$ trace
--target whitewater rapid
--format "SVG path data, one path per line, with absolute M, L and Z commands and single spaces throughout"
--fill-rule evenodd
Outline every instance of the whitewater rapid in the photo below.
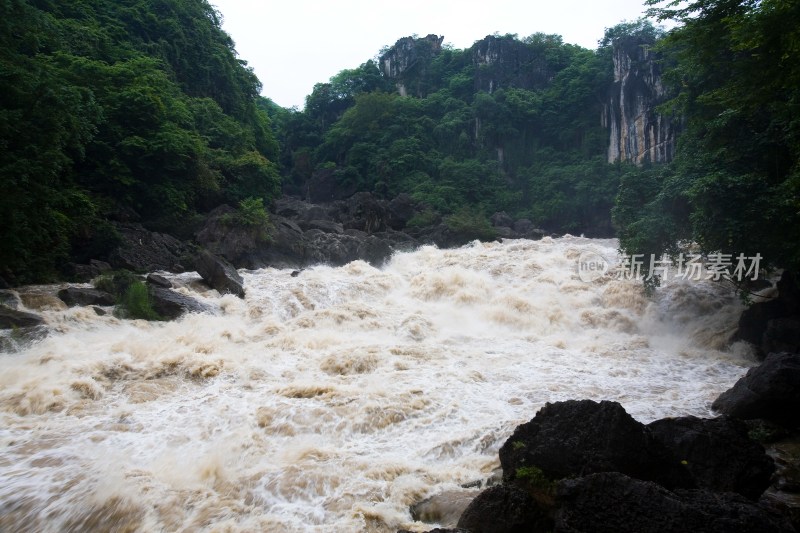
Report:
M 340 267 L 316 266 L 293 277 L 289 270 L 242 271 L 247 295 L 244 300 L 203 288 L 195 274 L 169 275 L 180 291 L 211 305 L 216 313 L 190 315 L 169 323 L 122 320 L 84 308 L 47 307 L 49 288 L 29 288 L 50 329 L 50 335 L 18 353 L 0 354 L 0 531 L 147 531 L 394 532 L 400 527 L 423 532 L 433 526 L 412 521 L 409 505 L 431 495 L 489 477 L 499 464 L 496 452 L 517 425 L 530 419 L 545 402 L 572 399 L 616 400 L 641 422 L 678 415 L 710 416 L 710 403 L 754 364 L 745 347 L 727 345 L 742 309 L 736 297 L 720 283 L 671 280 L 651 298 L 643 296 L 640 281 L 602 278 L 586 282 L 578 275 L 577 259 L 587 251 L 615 258 L 617 242 L 567 237 L 472 244 L 452 251 L 427 247 L 397 255 L 381 270 L 359 261 Z

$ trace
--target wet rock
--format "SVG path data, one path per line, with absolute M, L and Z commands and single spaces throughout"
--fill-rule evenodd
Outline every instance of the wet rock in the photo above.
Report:
M 800 426 L 800 354 L 785 353 L 770 353 L 760 365 L 752 368 L 727 391 L 723 393 L 713 402 L 712 407 L 715 411 L 740 419 L 763 419 L 770 420 L 793 427 Z
M 768 321 L 762 338 L 762 342 L 761 346 L 764 353 L 781 352 L 783 351 L 788 352 L 800 353 L 800 316 L 789 316 L 791 317 L 777 318 Z
M 559 482 L 556 496 L 555 531 L 575 533 L 580 532 L 607 533 L 652 533 L 702 531 L 707 533 L 752 532 L 789 532 L 794 530 L 789 521 L 771 510 L 734 493 L 719 493 L 703 490 L 677 490 L 672 492 L 656 483 L 634 479 L 616 472 L 605 472 Z
M 42 340 L 49 334 L 50 330 L 45 324 L 31 327 L 18 327 L 11 329 L 4 329 L 0 328 L 0 353 L 15 353 L 25 349 L 37 342 Z
M 170 289 L 151 285 L 149 288 L 150 302 L 153 308 L 159 316 L 165 319 L 175 319 L 186 313 L 204 313 L 211 312 L 212 308 L 188 296 L 182 294 Z
M 0 304 L 0 329 L 30 328 L 42 325 L 45 323 L 43 318 L 35 314 L 14 309 Z
M 736 492 L 754 500 L 759 498 L 769 486 L 774 464 L 761 445 L 749 438 L 747 426 L 742 422 L 725 416 L 712 419 L 705 419 L 690 416 L 686 417 L 662 419 L 647 425 L 655 438 L 671 451 L 677 460 L 681 462 L 689 472 L 698 488 L 724 492 Z
M 371 235 L 366 238 L 359 238 L 351 235 L 326 233 L 319 230 L 309 230 L 304 234 L 307 244 L 307 262 L 312 263 L 322 263 L 334 265 L 342 265 L 360 259 L 375 265 L 381 265 L 393 252 L 386 242 L 376 237 Z
M 734 340 L 742 340 L 753 344 L 761 358 L 772 352 L 783 351 L 795 352 L 800 350 L 800 291 L 795 274 L 791 271 L 784 271 L 776 285 L 778 294 L 769 300 L 752 304 L 741 314 Z
M 206 250 L 203 250 L 196 256 L 194 261 L 195 267 L 198 273 L 207 284 L 222 294 L 230 293 L 242 298 L 246 295 L 243 286 L 243 279 L 232 265 L 223 259 L 214 255 Z
M 270 229 L 265 226 L 246 226 L 231 222 L 237 210 L 227 205 L 222 205 L 210 212 L 203 226 L 195 235 L 196 242 L 212 253 L 223 258 L 234 265 L 244 268 L 259 268 L 265 265 L 259 255 L 262 249 L 270 246 Z M 193 265 L 196 270 L 197 265 Z
M 172 288 L 172 282 L 164 276 L 155 273 L 151 273 L 147 275 L 146 280 L 147 282 L 156 286 L 168 289 Z
M 190 252 L 189 246 L 181 241 L 167 234 L 152 232 L 137 224 L 125 224 L 117 228 L 121 238 L 121 244 L 110 254 L 109 263 L 115 268 L 141 272 L 160 270 L 175 272 L 182 272 L 184 268 L 182 263 Z
M 410 510 L 412 518 L 416 521 L 439 524 L 444 527 L 455 527 L 461 515 L 469 505 L 480 492 L 479 490 L 471 489 L 446 491 L 432 496 L 411 506 Z
M 103 306 L 115 305 L 115 299 L 113 295 L 101 290 L 93 288 L 69 287 L 58 291 L 58 297 L 65 303 L 70 306 L 92 306 L 94 305 Z
M 304 201 L 297 198 L 289 197 L 283 197 L 275 201 L 274 206 L 274 211 L 277 215 L 297 221 L 326 220 L 332 220 L 328 214 L 326 209 L 321 206 Z
M 553 525 L 551 514 L 553 510 L 546 507 L 535 500 L 525 491 L 512 485 L 497 485 L 483 491 L 471 502 L 459 519 L 457 527 L 462 528 L 474 533 L 535 533 L 552 531 Z
M 619 403 L 606 401 L 571 400 L 563 402 L 547 403 L 529 423 L 518 426 L 499 451 L 500 460 L 506 482 L 514 481 L 523 469 L 538 468 L 546 478 L 554 480 L 600 472 L 620 472 L 638 479 L 655 481 L 669 487 L 692 487 L 692 481 L 687 471 L 673 460 L 669 451 L 657 441 L 645 426 L 631 417 Z
M 0 292 L 0 305 L 2 305 L 12 309 L 18 309 L 22 304 L 20 296 L 16 291 L 8 289 L 2 289 Z
M 303 222 L 298 225 L 307 230 L 312 229 L 317 229 L 327 233 L 344 234 L 344 228 L 342 224 L 337 222 L 326 220 L 319 220 L 315 219 L 307 222 Z
M 490 218 L 492 225 L 496 227 L 506 227 L 510 229 L 514 224 L 514 219 L 505 212 L 495 212 Z
M 413 217 L 416 213 L 416 203 L 407 193 L 401 193 L 389 202 L 388 207 L 388 216 L 387 223 L 390 228 L 394 230 L 402 230 Z

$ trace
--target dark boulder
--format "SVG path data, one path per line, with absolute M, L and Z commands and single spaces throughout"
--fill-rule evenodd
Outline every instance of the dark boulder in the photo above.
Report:
M 513 218 L 503 211 L 494 213 L 490 218 L 492 225 L 496 227 L 500 226 L 510 228 L 515 224 Z
M 766 419 L 794 427 L 800 425 L 800 354 L 786 353 L 770 353 L 761 364 L 750 369 L 745 376 L 738 380 L 732 388 L 723 393 L 713 402 L 712 407 L 715 411 L 740 419 Z
M 304 233 L 307 244 L 307 261 L 312 264 L 317 263 L 336 265 L 342 265 L 360 259 L 375 265 L 381 265 L 393 252 L 386 242 L 372 235 L 363 238 L 347 234 L 342 235 L 323 232 L 319 230 L 310 230 Z
M 93 288 L 68 287 L 58 291 L 58 297 L 65 303 L 70 306 L 109 306 L 115 304 L 115 297 L 108 292 Z
M 191 251 L 189 246 L 181 241 L 167 234 L 152 232 L 137 224 L 125 224 L 117 227 L 122 243 L 110 254 L 109 263 L 115 268 L 141 272 L 160 270 L 175 272 L 184 272 L 183 263 Z
M 800 316 L 796 315 L 782 318 L 775 318 L 768 321 L 762 339 L 761 349 L 764 353 L 781 352 L 789 352 L 800 353 Z
M 156 286 L 169 289 L 172 288 L 172 282 L 164 276 L 155 273 L 151 273 L 147 275 L 146 280 L 149 283 Z
M 269 244 L 260 249 L 257 256 L 262 266 L 268 265 L 280 268 L 295 268 L 307 265 L 307 242 L 302 228 L 295 222 L 282 216 L 274 215 L 272 219 L 273 229 Z
M 520 472 L 533 468 L 539 469 L 544 476 L 552 480 L 601 472 L 620 472 L 638 479 L 654 481 L 669 487 L 692 487 L 690 475 L 680 464 L 676 464 L 669 451 L 653 437 L 649 429 L 631 417 L 619 403 L 606 401 L 571 400 L 566 402 L 548 403 L 528 422 L 517 427 L 498 452 L 506 483 L 515 480 Z
M 412 198 L 407 193 L 401 193 L 389 202 L 388 207 L 388 216 L 387 223 L 390 228 L 394 230 L 402 230 L 413 217 L 417 213 L 416 204 Z
M 410 508 L 412 518 L 416 521 L 439 524 L 445 527 L 451 527 L 456 525 L 459 519 L 465 510 L 480 492 L 478 489 L 461 489 L 459 490 L 449 490 L 432 496 L 414 504 Z
M 658 441 L 671 450 L 676 459 L 685 465 L 698 488 L 724 492 L 736 492 L 754 500 L 758 499 L 769 486 L 771 476 L 774 470 L 774 462 L 765 452 L 764 448 L 748 437 L 748 427 L 742 422 L 725 416 L 712 419 L 705 419 L 689 416 L 685 417 L 664 419 L 653 422 L 647 426 Z
M 228 205 L 222 205 L 211 211 L 202 227 L 195 235 L 196 242 L 212 253 L 223 258 L 235 265 L 244 268 L 260 268 L 263 264 L 259 257 L 261 249 L 269 245 L 269 229 L 264 226 L 250 226 L 233 223 L 236 210 Z
M 186 313 L 204 313 L 211 312 L 212 308 L 190 297 L 170 289 L 151 285 L 148 290 L 150 297 L 150 303 L 157 314 L 164 319 L 175 319 Z
M 13 309 L 4 305 L 0 305 L 0 329 L 30 328 L 43 325 L 45 322 L 43 318 L 35 314 Z
M 703 490 L 678 490 L 672 492 L 655 483 L 634 479 L 616 472 L 608 472 L 562 481 L 558 483 L 554 531 L 576 533 L 581 532 L 604 533 L 651 533 L 702 531 L 708 533 L 750 532 L 748 533 L 794 531 L 789 521 L 771 510 L 734 493 L 719 493 Z
M 465 529 L 473 533 L 541 533 L 553 531 L 552 510 L 533 499 L 526 491 L 512 485 L 497 485 L 487 489 L 479 494 L 469 505 L 459 519 L 457 527 Z
M 343 234 L 345 232 L 342 224 L 334 221 L 313 219 L 315 220 L 299 222 L 298 225 L 305 230 L 313 229 L 317 229 L 327 233 Z
M 22 304 L 20 296 L 16 291 L 8 289 L 0 289 L 0 305 L 2 305 L 12 309 L 18 309 Z
M 390 217 L 390 210 L 388 202 L 379 199 L 367 192 L 358 192 L 334 206 L 332 215 L 343 224 L 345 229 L 356 229 L 369 234 L 382 231 L 387 228 Z
M 207 250 L 203 250 L 195 257 L 194 262 L 195 267 L 198 273 L 208 285 L 215 289 L 222 294 L 230 293 L 242 298 L 246 295 L 243 286 L 243 279 L 232 265 L 223 259 L 214 255 Z
M 280 216 L 291 219 L 298 222 L 316 220 L 331 220 L 326 209 L 321 206 L 304 201 L 297 198 L 287 196 L 279 199 L 274 202 L 274 213 Z
M 795 274 L 791 271 L 784 271 L 780 279 L 776 284 L 778 294 L 770 300 L 754 303 L 745 310 L 740 317 L 737 331 L 734 336 L 734 340 L 743 340 L 754 345 L 759 356 L 763 358 L 766 354 L 776 351 L 800 351 L 800 291 Z

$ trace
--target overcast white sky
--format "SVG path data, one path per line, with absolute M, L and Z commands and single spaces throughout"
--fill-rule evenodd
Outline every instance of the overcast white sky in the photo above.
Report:
M 565 42 L 595 49 L 605 30 L 623 21 L 633 21 L 644 14 L 643 0 L 457 0 L 407 0 L 388 2 L 381 0 L 364 1 L 354 0 L 321 1 L 315 0 L 260 1 L 256 0 L 209 0 L 223 15 L 223 29 L 233 37 L 239 56 L 251 65 L 264 86 L 262 93 L 283 107 L 303 107 L 306 95 L 310 93 L 315 83 L 324 82 L 343 69 L 354 68 L 377 55 L 380 49 L 404 36 L 436 34 L 457 48 L 466 48 L 487 35 L 512 33 L 524 37 L 537 32 L 562 35 Z

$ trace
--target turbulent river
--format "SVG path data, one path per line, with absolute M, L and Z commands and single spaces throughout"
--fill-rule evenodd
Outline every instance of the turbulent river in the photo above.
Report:
M 517 425 L 530 419 L 545 402 L 574 399 L 616 400 L 641 422 L 677 415 L 710 416 L 709 403 L 754 364 L 744 348 L 726 346 L 742 308 L 730 290 L 718 283 L 672 280 L 646 299 L 638 281 L 602 278 L 583 282 L 576 269 L 579 256 L 588 252 L 614 257 L 616 241 L 568 238 L 482 243 L 448 251 L 429 247 L 397 255 L 380 270 L 360 261 L 336 268 L 318 265 L 294 277 L 289 270 L 242 271 L 248 296 L 243 300 L 202 288 L 195 274 L 171 275 L 178 290 L 215 307 L 216 314 L 190 315 L 169 323 L 122 320 L 84 308 L 40 310 L 52 333 L 20 352 L 0 355 L 0 531 L 166 531 L 375 532 L 432 528 L 410 518 L 409 505 L 431 495 L 489 477 L 499 464 L 496 452 Z M 31 287 L 44 303 L 57 287 Z

